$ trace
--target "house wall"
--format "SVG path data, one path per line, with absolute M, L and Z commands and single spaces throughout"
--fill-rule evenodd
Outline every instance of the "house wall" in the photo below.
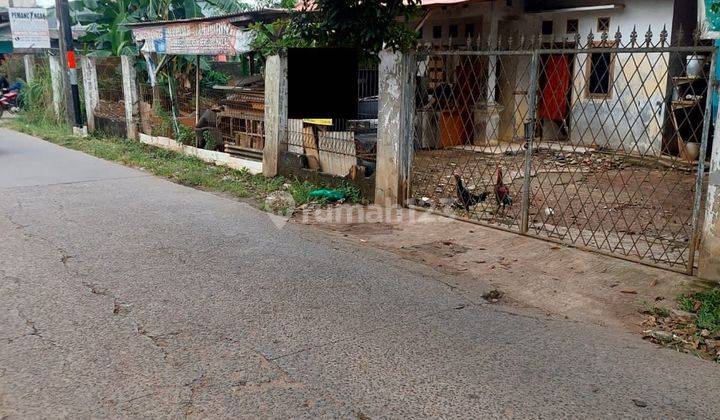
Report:
M 471 40 L 475 44 L 479 37 L 483 46 L 500 38 L 505 46 L 510 36 L 518 43 L 521 33 L 528 38 L 534 29 L 526 23 L 534 21 L 530 16 L 523 14 L 524 0 L 497 0 L 431 8 L 429 16 L 422 27 L 422 34 L 419 42 L 423 45 L 435 47 L 452 45 L 453 48 L 462 49 L 466 47 L 468 40 L 466 24 L 474 24 L 475 35 Z M 500 110 L 499 126 L 495 128 L 497 132 L 488 136 L 508 141 L 512 140 L 523 131 L 524 118 L 527 114 L 527 99 L 522 92 L 527 89 L 529 82 L 528 74 L 517 69 L 529 68 L 530 56 L 501 56 L 489 55 L 479 59 L 482 72 L 475 74 L 478 80 L 473 81 L 483 88 L 481 96 L 474 98 L 478 106 L 488 104 L 490 110 Z M 446 68 L 451 69 L 457 68 L 462 57 L 446 56 Z M 450 25 L 458 25 L 458 36 L 450 39 Z M 439 26 L 441 30 L 440 37 L 435 37 L 433 31 L 434 26 Z M 501 107 L 493 107 L 497 102 Z
M 574 61 L 569 121 L 571 142 L 580 145 L 601 145 L 623 149 L 636 153 L 657 155 L 661 152 L 668 91 L 667 66 L 670 60 L 670 55 L 644 54 L 617 54 L 614 58 L 611 95 L 604 99 L 589 98 L 586 91 L 589 57 L 585 54 L 578 54 Z M 667 25 L 668 39 L 672 39 L 674 18 L 677 14 L 675 0 L 627 0 L 624 8 L 597 11 L 524 13 L 522 1 L 514 0 L 509 8 L 505 0 L 466 4 L 433 9 L 423 26 L 421 40 L 424 45 L 448 45 L 450 25 L 458 24 L 459 37 L 451 42 L 456 48 L 465 45 L 465 24 L 473 23 L 484 40 L 500 35 L 503 40 L 510 34 L 518 37 L 521 31 L 526 37 L 540 35 L 542 21 L 553 20 L 553 35 L 543 37 L 545 41 L 573 41 L 575 36 L 566 34 L 567 20 L 577 19 L 583 45 L 592 29 L 596 41 L 601 40 L 597 28 L 598 18 L 609 17 L 611 30 L 608 37 L 611 42 L 618 27 L 627 43 L 634 26 L 638 33 L 638 41 L 643 42 L 648 26 L 652 26 L 653 41 L 658 42 L 663 25 Z M 494 88 L 499 78 L 516 69 L 516 84 L 505 83 L 507 90 L 521 92 L 528 88 L 530 78 L 521 69 L 529 68 L 529 57 L 498 57 L 490 56 L 487 68 L 487 98 L 491 101 L 495 99 L 504 107 L 502 119 L 506 125 L 500 134 L 501 140 L 510 140 L 521 131 L 528 98 L 502 92 L 502 85 L 497 94 Z M 433 37 L 433 26 L 442 26 L 441 38 Z M 691 31 L 692 22 L 685 22 L 686 31 Z
M 587 91 L 587 77 L 590 61 L 587 54 L 576 54 L 572 78 L 571 107 L 568 123 L 570 127 L 570 142 L 580 145 L 595 145 L 619 149 L 633 153 L 659 155 L 661 151 L 667 100 L 669 54 L 637 54 L 617 54 L 613 57 L 611 94 L 606 98 L 589 98 Z M 615 32 L 619 29 L 625 42 L 629 41 L 631 32 L 636 28 L 639 42 L 644 42 L 647 27 L 652 26 L 653 42 L 658 42 L 664 24 L 668 32 L 668 39 L 672 39 L 674 0 L 634 0 L 625 2 L 625 8 L 613 10 L 589 11 L 577 13 L 543 13 L 533 14 L 538 34 L 543 21 L 552 19 L 554 32 L 552 36 L 545 36 L 546 41 L 574 40 L 574 35 L 565 34 L 568 19 L 577 19 L 582 43 L 587 42 L 587 35 L 592 31 L 596 41 L 600 40 L 597 24 L 599 18 L 610 17 L 609 42 L 614 39 Z

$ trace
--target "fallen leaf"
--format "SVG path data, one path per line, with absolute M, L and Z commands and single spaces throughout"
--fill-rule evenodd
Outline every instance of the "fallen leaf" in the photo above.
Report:
M 620 290 L 621 293 L 630 294 L 637 294 L 637 291 L 635 290 L 630 289 L 626 289 L 624 290 Z
M 559 246 L 553 246 L 549 249 L 554 250 L 558 250 L 562 248 Z
M 657 284 L 657 279 L 653 279 L 650 283 L 649 287 L 655 287 Z

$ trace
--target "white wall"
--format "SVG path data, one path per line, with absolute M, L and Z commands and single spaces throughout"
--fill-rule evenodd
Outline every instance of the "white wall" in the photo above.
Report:
M 641 54 L 616 54 L 614 60 L 611 94 L 608 99 L 590 99 L 587 95 L 587 68 L 590 58 L 585 54 L 579 54 L 575 57 L 570 123 L 570 141 L 576 144 L 612 147 L 635 153 L 655 155 L 660 155 L 666 107 L 667 66 L 670 58 L 668 54 Z M 601 39 L 596 27 L 598 18 L 609 17 L 611 30 L 607 38 L 612 42 L 619 27 L 623 43 L 629 42 L 634 26 L 638 34 L 638 42 L 644 42 L 648 26 L 652 26 L 653 42 L 658 42 L 662 28 L 666 25 L 669 41 L 672 36 L 671 28 L 673 16 L 674 0 L 634 0 L 625 2 L 627 7 L 621 9 L 576 13 L 551 13 L 535 15 L 537 33 L 543 20 L 553 20 L 554 35 L 545 40 L 572 40 L 575 36 L 564 33 L 568 19 L 578 19 L 582 44 L 586 43 L 588 34 L 592 31 L 597 42 Z
M 659 154 L 662 144 L 662 133 L 664 121 L 668 55 L 661 57 L 656 54 L 616 54 L 613 72 L 612 93 L 608 99 L 589 99 L 586 93 L 586 76 L 588 57 L 580 54 L 575 57 L 570 124 L 571 142 L 584 145 L 605 145 L 639 153 Z M 629 41 L 632 30 L 636 27 L 639 42 L 643 42 L 649 24 L 653 29 L 653 41 L 657 43 L 664 24 L 668 32 L 668 41 L 672 36 L 674 0 L 634 0 L 625 2 L 626 7 L 620 9 L 569 13 L 561 12 L 526 14 L 522 12 L 522 0 L 513 0 L 513 7 L 506 7 L 506 0 L 497 0 L 493 2 L 472 3 L 466 6 L 456 5 L 433 9 L 423 27 L 422 40 L 424 44 L 447 45 L 449 25 L 458 24 L 459 39 L 452 41 L 455 46 L 465 45 L 464 27 L 466 23 L 474 23 L 476 31 L 482 31 L 483 40 L 501 33 L 514 32 L 521 29 L 526 37 L 539 35 L 542 21 L 551 19 L 554 23 L 554 35 L 544 37 L 545 41 L 574 40 L 574 35 L 565 34 L 567 20 L 578 19 L 581 43 L 585 43 L 591 30 L 595 35 L 595 40 L 600 41 L 600 35 L 597 31 L 597 20 L 601 17 L 609 17 L 611 30 L 608 37 L 611 42 L 619 26 L 624 42 Z M 488 74 L 488 84 L 492 86 L 495 80 L 493 60 L 491 56 Z M 433 39 L 432 27 L 436 25 L 442 25 L 442 39 Z M 528 83 L 529 77 L 518 78 L 516 89 L 520 90 Z M 519 68 L 526 68 L 530 60 L 517 59 Z M 526 115 L 522 111 L 518 106 L 517 115 Z M 513 30 L 508 30 L 503 25 L 510 25 Z M 516 121 L 518 127 L 522 124 Z

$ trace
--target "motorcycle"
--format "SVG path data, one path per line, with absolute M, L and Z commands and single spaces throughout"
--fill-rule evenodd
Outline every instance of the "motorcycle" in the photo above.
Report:
M 12 114 L 18 113 L 19 109 L 18 103 L 19 103 L 19 89 L 3 89 L 0 98 L 0 116 L 1 118 L 6 110 Z

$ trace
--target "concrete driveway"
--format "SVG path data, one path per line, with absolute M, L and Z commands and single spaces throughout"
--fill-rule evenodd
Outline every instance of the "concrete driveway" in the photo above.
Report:
M 55 417 L 281 417 L 403 418 L 420 417 L 506 418 L 565 417 L 716 417 L 719 409 L 720 366 L 649 344 L 628 333 L 475 301 L 446 285 L 442 274 L 373 249 L 360 247 L 332 234 L 297 225 L 278 227 L 267 215 L 240 202 L 186 187 L 0 128 L 0 418 Z

